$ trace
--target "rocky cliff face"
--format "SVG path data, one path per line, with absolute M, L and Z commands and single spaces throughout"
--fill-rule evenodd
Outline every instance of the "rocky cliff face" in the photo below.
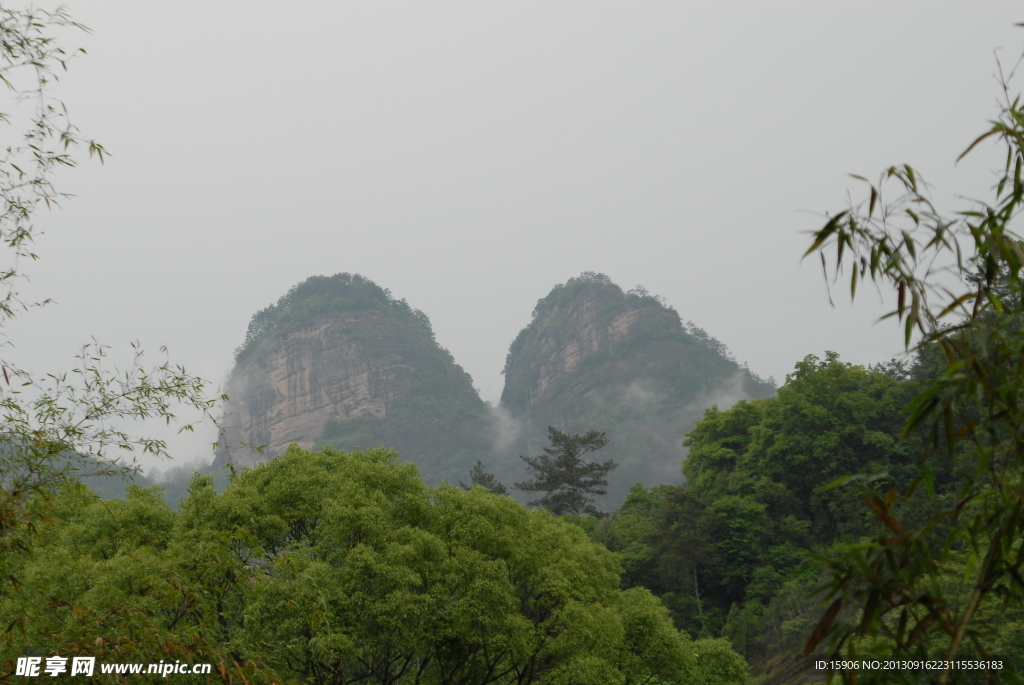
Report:
M 506 381 L 500 404 L 516 413 L 523 413 L 544 395 L 554 381 L 573 376 L 584 358 L 627 338 L 638 320 L 646 314 L 652 314 L 652 303 L 634 297 L 610 307 L 604 283 L 594 283 L 588 288 L 580 288 L 574 297 L 557 298 L 552 302 L 541 301 L 536 310 L 533 321 L 514 341 L 507 359 L 505 371 Z
M 545 445 L 548 425 L 567 432 L 606 431 L 610 443 L 595 458 L 616 460 L 621 466 L 609 476 L 609 493 L 604 506 L 618 506 L 633 482 L 654 483 L 679 482 L 685 451 L 681 442 L 707 408 L 715 404 L 725 407 L 741 399 L 771 396 L 775 385 L 760 379 L 735 362 L 724 346 L 691 324 L 684 325 L 676 312 L 642 290 L 624 292 L 604 275 L 587 273 L 558 286 L 537 304 L 532 321 L 513 342 L 505 364 L 505 386 L 500 403 L 518 432 L 510 452 L 537 453 Z
M 379 311 L 364 311 L 320 316 L 310 323 L 283 332 L 271 342 L 263 345 L 236 368 L 229 384 L 229 395 L 239 398 L 232 401 L 228 412 L 229 440 L 254 445 L 265 445 L 268 455 L 280 454 L 292 441 L 305 448 L 312 448 L 328 420 L 342 420 L 354 417 L 385 417 L 390 409 L 408 398 L 414 369 L 389 343 L 402 334 L 400 322 Z
M 484 456 L 490 448 L 487 407 L 479 399 L 468 376 L 434 340 L 426 318 L 364 278 L 342 274 L 329 278 L 317 277 L 297 286 L 282 301 L 254 317 L 246 344 L 240 349 L 227 389 L 232 399 L 226 410 L 224 444 L 231 446 L 220 453 L 218 461 L 249 467 L 280 453 L 293 441 L 306 448 L 327 444 L 346 449 L 384 445 L 397 448 L 404 459 L 418 463 L 427 481 L 465 474 L 473 463 L 469 458 Z M 447 422 L 447 430 L 429 440 L 416 438 L 431 433 L 430 425 Z M 452 407 L 462 412 L 460 416 L 446 417 Z M 251 448 L 265 445 L 263 455 Z M 464 436 L 476 436 L 467 447 Z
M 477 459 L 508 485 L 526 478 L 519 455 L 539 453 L 547 444 L 547 426 L 574 433 L 605 431 L 610 443 L 595 457 L 615 460 L 621 465 L 609 478 L 609 495 L 598 505 L 608 509 L 620 505 L 631 484 L 679 482 L 685 451 L 681 443 L 708 406 L 774 394 L 774 388 L 736 363 L 721 344 L 691 324 L 684 325 L 676 312 L 641 290 L 624 292 L 603 275 L 587 273 L 558 286 L 537 304 L 532 321 L 512 343 L 505 365 L 505 387 L 497 414 L 478 398 L 471 379 L 435 341 L 427 317 L 366 279 L 346 274 L 307 279 L 272 306 L 254 315 L 229 381 L 225 444 L 218 456 L 218 465 L 252 466 L 279 454 L 293 441 L 304 447 L 372 448 L 381 445 L 397 448 L 402 459 L 416 463 L 428 484 L 466 480 Z M 251 448 L 265 445 L 263 454 Z

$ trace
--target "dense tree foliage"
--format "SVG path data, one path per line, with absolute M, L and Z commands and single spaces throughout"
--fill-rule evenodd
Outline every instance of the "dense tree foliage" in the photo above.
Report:
M 224 679 L 294 683 L 428 683 L 721 684 L 746 682 L 745 662 L 722 640 L 692 640 L 673 626 L 667 610 L 644 588 L 621 590 L 616 556 L 589 540 L 580 529 L 541 510 L 533 511 L 483 488 L 425 487 L 412 464 L 399 465 L 394 451 L 309 452 L 294 448 L 271 462 L 241 474 L 219 495 L 208 476 L 198 476 L 177 514 L 164 504 L 157 489 L 130 488 L 126 499 L 98 503 L 82 489 L 68 490 L 50 514 L 55 522 L 11 571 L 21 590 L 0 594 L 0 620 L 19 624 L 4 647 L 6 668 L 17 653 L 99 655 L 110 661 L 151 660 L 155 656 L 217 663 Z
M 777 655 L 801 652 L 820 605 L 809 593 L 820 581 L 820 573 L 808 565 L 810 551 L 823 551 L 838 541 L 874 534 L 878 521 L 852 488 L 826 488 L 831 483 L 848 475 L 869 474 L 882 486 L 905 487 L 913 478 L 919 441 L 899 439 L 903 426 L 903 408 L 913 396 L 918 383 L 841 362 L 833 352 L 822 359 L 811 356 L 799 363 L 775 398 L 739 402 L 727 411 L 711 407 L 686 440 L 690 450 L 684 467 L 686 486 L 634 487 L 625 504 L 606 521 L 591 527 L 593 536 L 621 554 L 625 585 L 649 587 L 672 609 L 677 624 L 696 634 L 726 636 L 750 659 L 761 664 Z M 907 503 L 906 514 L 926 519 L 937 505 L 919 499 Z M 922 365 L 918 363 L 900 377 L 907 377 Z

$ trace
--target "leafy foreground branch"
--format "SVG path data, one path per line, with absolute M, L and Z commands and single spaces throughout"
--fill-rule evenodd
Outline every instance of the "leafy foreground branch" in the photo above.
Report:
M 847 545 L 823 560 L 832 572 L 828 609 L 807 644 L 808 651 L 827 638 L 833 651 L 847 655 L 880 654 L 952 659 L 963 654 L 987 656 L 993 640 L 985 624 L 991 615 L 1019 615 L 1024 608 L 1024 547 L 1024 288 L 1024 244 L 1012 227 L 1024 201 L 1024 105 L 1009 93 L 1012 74 L 1003 78 L 1003 105 L 998 119 L 963 154 L 989 139 L 1005 149 L 1006 165 L 996 178 L 992 203 L 979 202 L 949 218 L 939 213 L 915 170 L 909 166 L 889 168 L 877 184 L 869 184 L 866 200 L 831 218 L 816 234 L 807 255 L 818 252 L 827 274 L 848 274 L 851 298 L 865 279 L 895 293 L 896 308 L 886 316 L 903 320 L 905 345 L 934 355 L 941 369 L 910 404 L 904 436 L 919 435 L 924 441 L 917 478 L 903 491 L 876 492 L 865 488 L 863 498 L 885 530 L 874 538 Z M 955 473 L 958 487 L 950 506 L 922 525 L 912 526 L 895 515 L 894 508 L 921 487 L 931 491 L 938 473 Z M 947 668 L 937 678 L 941 684 L 959 676 Z M 950 589 L 965 584 L 970 589 L 965 598 Z
M 171 422 L 178 406 L 197 413 L 199 418 L 211 418 L 216 401 L 206 398 L 206 382 L 167 362 L 147 369 L 141 349 L 135 344 L 133 363 L 124 371 L 103 368 L 108 348 L 96 343 L 84 346 L 71 372 L 33 375 L 10 359 L 0 360 L 0 437 L 0 547 L 7 533 L 29 520 L 25 502 L 98 465 L 98 471 L 117 470 L 120 456 L 136 451 L 167 457 L 164 441 L 135 436 L 113 427 L 118 420 L 155 418 Z M 31 248 L 40 231 L 34 223 L 41 207 L 51 208 L 68 196 L 53 184 L 54 171 L 78 164 L 72 152 L 83 148 L 102 159 L 106 153 L 101 145 L 83 136 L 70 120 L 66 106 L 51 93 L 72 58 L 85 52 L 65 50 L 57 39 L 62 31 L 87 31 L 61 8 L 54 11 L 0 7 L 0 77 L 8 97 L 0 121 L 24 131 L 0 155 L 0 222 L 0 336 L 5 323 L 30 307 L 44 304 L 23 301 L 17 288 L 26 277 L 23 264 L 40 258 Z
M 123 455 L 137 453 L 169 458 L 165 441 L 129 433 L 116 427 L 122 421 L 157 418 L 169 423 L 175 420 L 181 406 L 214 423 L 219 399 L 208 399 L 206 382 L 167 362 L 148 368 L 144 365 L 144 351 L 136 345 L 133 363 L 124 371 L 108 371 L 104 365 L 108 347 L 96 344 L 84 345 L 71 374 L 46 374 L 41 380 L 24 370 L 2 366 L 4 385 L 0 387 L 0 429 L 4 438 L 0 446 L 0 551 L 9 544 L 21 546 L 17 531 L 25 525 L 32 529 L 40 519 L 39 498 L 46 499 L 71 479 L 103 475 L 127 475 L 137 469 L 133 461 L 122 463 Z M 183 425 L 179 431 L 193 431 L 193 423 Z
M 174 422 L 182 409 L 195 419 L 216 421 L 215 410 L 220 399 L 208 399 L 206 382 L 167 361 L 148 367 L 142 349 L 134 345 L 134 358 L 126 369 L 107 368 L 108 347 L 94 343 L 84 346 L 70 371 L 33 374 L 8 357 L 0 360 L 0 602 L 13 602 L 35 580 L 22 574 L 39 539 L 54 535 L 48 526 L 66 505 L 58 494 L 81 476 L 132 472 L 135 468 L 131 455 L 141 453 L 168 457 L 165 442 L 123 430 L 130 421 L 150 419 Z M 52 12 L 0 6 L 0 76 L 7 99 L 0 101 L 0 120 L 16 133 L 0 154 L 0 336 L 4 336 L 4 324 L 32 307 L 48 303 L 24 301 L 18 288 L 26 276 L 24 265 L 39 258 L 32 245 L 41 232 L 35 224 L 39 208 L 52 208 L 67 196 L 53 184 L 56 170 L 76 166 L 75 150 L 85 150 L 102 161 L 106 152 L 100 144 L 83 136 L 70 120 L 66 106 L 51 93 L 73 57 L 84 52 L 64 50 L 58 37 L 64 32 L 87 30 L 60 8 Z M 3 622 L 3 636 L 9 649 L 16 641 L 31 613 Z M 193 430 L 190 422 L 180 430 Z

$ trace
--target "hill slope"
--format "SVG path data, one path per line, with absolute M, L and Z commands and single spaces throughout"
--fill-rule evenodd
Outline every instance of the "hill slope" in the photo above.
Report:
M 759 378 L 733 359 L 724 345 L 691 324 L 683 325 L 677 313 L 641 289 L 625 293 L 605 275 L 587 272 L 556 287 L 536 305 L 531 323 L 513 341 L 505 364 L 505 385 L 500 406 L 513 421 L 508 453 L 537 454 L 544 445 L 548 425 L 567 432 L 606 431 L 610 442 L 596 457 L 602 460 L 612 458 L 621 465 L 611 476 L 606 506 L 622 502 L 632 482 L 655 483 L 678 482 L 685 452 L 680 443 L 709 405 L 718 404 L 724 408 L 741 399 L 772 396 L 775 384 Z
M 384 445 L 398 449 L 404 459 L 418 464 L 427 483 L 463 478 L 476 460 L 488 456 L 492 444 L 490 411 L 474 390 L 471 379 L 435 341 L 427 316 L 360 275 L 339 274 L 329 277 L 315 276 L 292 288 L 278 303 L 254 315 L 244 345 L 239 348 L 227 390 L 232 399 L 226 413 L 226 444 L 266 445 L 265 455 L 244 447 L 221 451 L 217 462 L 250 466 L 281 453 L 292 441 L 307 449 L 329 444 L 343 449 Z

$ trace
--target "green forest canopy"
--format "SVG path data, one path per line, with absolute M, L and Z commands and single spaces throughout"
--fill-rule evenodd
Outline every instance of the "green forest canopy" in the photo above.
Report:
M 157 488 L 131 488 L 126 498 L 100 504 L 80 485 L 49 502 L 52 525 L 24 540 L 33 553 L 7 557 L 0 601 L 0 620 L 20 628 L 8 632 L 3 662 L 9 669 L 16 654 L 98 655 L 107 661 L 152 661 L 155 657 L 220 664 L 224 679 L 245 677 L 258 682 L 363 682 L 393 685 L 420 683 L 632 685 L 651 684 L 721 685 L 746 682 L 745 662 L 721 639 L 696 640 L 675 629 L 662 604 L 644 588 L 620 589 L 617 558 L 569 523 L 480 488 L 425 488 L 414 465 L 401 464 L 390 450 L 348 453 L 327 449 L 312 453 L 292 447 L 282 456 L 241 474 L 219 495 L 209 477 L 198 475 L 177 514 L 165 505 Z

